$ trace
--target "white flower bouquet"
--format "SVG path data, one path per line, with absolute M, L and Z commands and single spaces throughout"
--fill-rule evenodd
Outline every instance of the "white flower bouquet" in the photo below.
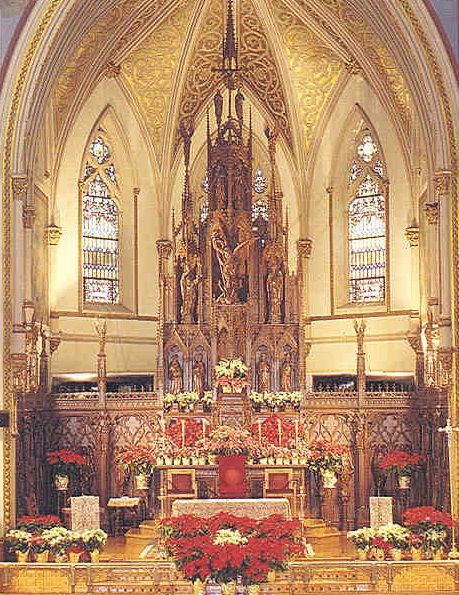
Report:
M 80 536 L 83 547 L 87 552 L 92 552 L 96 550 L 100 550 L 105 544 L 107 540 L 107 533 L 100 529 L 94 529 L 92 530 L 88 530 L 81 533 Z

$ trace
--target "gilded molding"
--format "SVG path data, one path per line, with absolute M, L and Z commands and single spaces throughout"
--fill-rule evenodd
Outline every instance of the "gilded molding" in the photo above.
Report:
M 419 243 L 420 231 L 418 226 L 410 226 L 405 229 L 405 237 L 408 242 L 410 247 L 415 247 L 419 246 Z
M 424 206 L 424 211 L 427 222 L 431 225 L 435 225 L 438 224 L 439 218 L 440 213 L 439 202 L 433 202 L 431 203 L 426 203 Z

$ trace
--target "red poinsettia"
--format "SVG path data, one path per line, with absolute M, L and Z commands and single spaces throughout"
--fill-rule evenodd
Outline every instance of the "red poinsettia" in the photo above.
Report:
M 261 424 L 257 423 L 252 424 L 251 431 L 253 436 L 257 436 L 263 444 L 268 444 L 285 447 L 289 446 L 293 446 L 297 435 L 302 435 L 303 431 L 303 426 L 298 425 L 298 430 L 295 430 L 295 424 L 282 417 L 274 414 L 265 419 Z
M 282 516 L 274 515 L 266 519 L 258 520 L 224 513 L 220 513 L 208 519 L 187 515 L 164 520 L 167 549 L 187 579 L 194 580 L 198 578 L 204 580 L 211 577 L 218 582 L 227 582 L 241 575 L 245 584 L 263 583 L 270 569 L 284 569 L 289 558 L 302 553 L 302 547 L 299 541 L 299 523 L 295 521 L 286 521 Z
M 78 473 L 78 468 L 86 463 L 86 457 L 72 450 L 66 449 L 51 451 L 46 452 L 47 463 L 50 464 L 52 468 L 52 472 L 53 476 L 58 475 L 67 475 L 74 476 Z
M 395 472 L 398 476 L 406 475 L 410 475 L 425 462 L 425 457 L 418 453 L 412 453 L 402 450 L 395 450 L 385 455 L 378 465 L 380 469 L 386 472 Z
M 141 445 L 128 445 L 120 452 L 118 459 L 125 469 L 132 471 L 136 475 L 142 474 L 149 475 L 151 474 L 156 463 L 156 458 L 152 448 Z
M 308 465 L 310 469 L 321 472 L 324 471 L 341 472 L 343 465 L 343 458 L 347 451 L 346 447 L 338 444 L 334 444 L 324 441 L 318 441 L 310 445 L 310 459 Z
M 203 430 L 206 434 L 207 439 L 212 431 L 208 424 L 203 425 L 202 420 L 186 417 L 184 416 L 170 419 L 169 424 L 166 430 L 166 435 L 175 447 L 192 447 L 197 445 L 198 442 L 204 438 Z
M 413 529 L 413 527 L 439 525 L 446 527 L 453 527 L 453 520 L 450 514 L 436 509 L 431 506 L 421 506 L 407 509 L 403 515 L 404 524 Z
M 17 524 L 17 528 L 28 532 L 33 534 L 40 533 L 42 530 L 51 528 L 57 526 L 61 526 L 61 521 L 59 517 L 54 515 L 38 515 L 36 516 L 23 516 L 18 519 Z

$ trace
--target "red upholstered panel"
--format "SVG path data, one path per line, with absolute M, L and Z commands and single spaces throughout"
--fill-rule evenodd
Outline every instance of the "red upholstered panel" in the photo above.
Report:
M 289 480 L 290 478 L 288 473 L 269 473 L 268 478 L 268 491 L 278 493 L 287 493 L 291 491 L 289 484 Z
M 172 474 L 171 482 L 172 486 L 171 492 L 176 493 L 188 494 L 193 492 L 192 475 L 190 474 Z
M 246 477 L 245 467 L 246 457 L 242 455 L 223 455 L 219 457 L 219 496 L 225 498 L 243 498 L 246 494 Z

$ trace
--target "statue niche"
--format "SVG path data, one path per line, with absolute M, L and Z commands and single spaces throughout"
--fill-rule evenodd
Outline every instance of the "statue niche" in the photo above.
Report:
M 179 358 L 177 353 L 173 353 L 170 359 L 168 367 L 169 392 L 173 394 L 177 394 L 183 392 L 183 369 L 180 363 Z
M 206 388 L 206 366 L 203 359 L 203 355 L 202 351 L 198 351 L 195 356 L 192 367 L 192 388 L 199 396 L 203 395 Z
M 267 264 L 268 270 L 266 278 L 267 309 L 268 313 L 268 322 L 275 324 L 278 324 L 282 322 L 282 316 L 284 289 L 284 278 L 282 262 L 280 258 L 274 256 L 269 259 Z
M 261 352 L 256 367 L 256 381 L 258 392 L 262 393 L 270 391 L 271 381 L 271 365 L 265 352 Z
M 198 291 L 202 275 L 200 261 L 196 254 L 192 254 L 188 258 L 184 260 L 180 277 L 180 289 L 182 302 L 180 312 L 182 322 L 187 323 L 195 323 L 198 319 L 197 311 L 198 297 Z
M 280 390 L 283 392 L 292 392 L 294 389 L 294 365 L 291 351 L 286 351 L 283 359 L 280 366 Z

